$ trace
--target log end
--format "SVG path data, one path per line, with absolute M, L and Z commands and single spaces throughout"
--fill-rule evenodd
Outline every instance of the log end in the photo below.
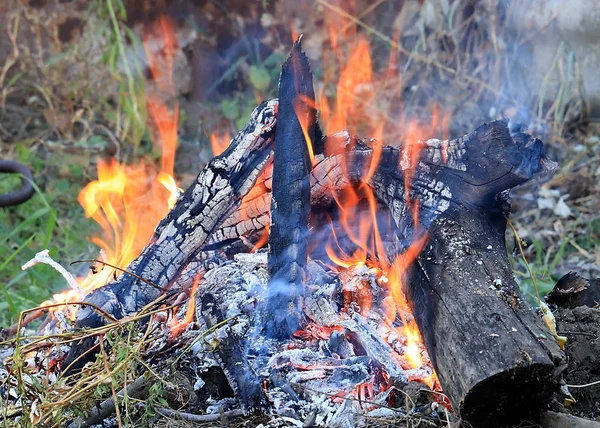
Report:
M 555 375 L 555 368 L 554 364 L 534 363 L 498 373 L 483 380 L 471 389 L 459 406 L 460 417 L 476 427 L 513 426 L 525 420 L 535 420 L 539 418 L 540 411 L 544 409 L 549 403 L 558 386 Z

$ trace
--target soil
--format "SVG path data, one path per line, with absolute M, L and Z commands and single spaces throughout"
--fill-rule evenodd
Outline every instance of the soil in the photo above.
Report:
M 564 334 L 568 339 L 565 348 L 568 360 L 568 367 L 564 374 L 564 379 L 567 385 L 583 385 L 591 383 L 600 379 L 600 307 L 593 307 L 582 306 L 571 309 L 565 308 L 559 308 L 555 314 L 557 322 L 557 329 L 560 334 Z M 567 408 L 573 415 L 595 419 L 600 417 L 600 384 L 581 388 L 569 387 L 569 391 L 576 401 Z

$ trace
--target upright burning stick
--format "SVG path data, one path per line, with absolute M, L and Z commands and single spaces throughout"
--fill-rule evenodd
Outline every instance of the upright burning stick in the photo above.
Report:
M 307 57 L 301 49 L 300 38 L 293 46 L 289 57 L 282 67 L 279 88 L 278 122 L 275 133 L 272 198 L 271 209 L 271 226 L 269 240 L 269 271 L 272 279 L 268 290 L 266 335 L 277 338 L 288 338 L 297 329 L 299 322 L 297 307 L 297 300 L 303 277 L 303 271 L 307 258 L 307 244 L 308 226 L 310 211 L 310 180 L 312 143 L 315 139 L 316 123 L 315 97 L 311 72 Z

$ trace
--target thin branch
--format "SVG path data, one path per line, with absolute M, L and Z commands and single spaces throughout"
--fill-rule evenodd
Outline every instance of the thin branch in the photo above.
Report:
M 597 385 L 600 385 L 600 380 L 586 384 L 578 385 L 573 385 L 567 384 L 566 386 L 569 388 L 585 388 Z
M 72 262 L 71 265 L 78 263 L 82 263 L 86 262 L 91 263 L 91 262 L 104 264 L 105 265 L 134 277 L 135 278 L 163 292 L 167 292 L 167 289 L 156 284 L 128 270 L 111 264 L 105 261 L 94 259 L 83 259 L 77 260 Z

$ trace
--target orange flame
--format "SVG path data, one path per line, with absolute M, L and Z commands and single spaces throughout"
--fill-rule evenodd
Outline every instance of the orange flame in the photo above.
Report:
M 177 201 L 179 195 L 183 190 L 177 186 L 177 184 L 173 176 L 161 170 L 157 177 L 157 181 L 165 187 L 170 193 L 168 201 L 167 200 L 169 209 L 172 209 Z
M 135 165 L 123 165 L 114 159 L 98 161 L 98 179 L 89 183 L 79 194 L 78 200 L 85 210 L 86 216 L 92 218 L 101 226 L 102 234 L 92 237 L 91 241 L 100 247 L 103 261 L 122 268 L 130 264 L 151 238 L 156 224 L 163 218 L 173 206 L 179 193 L 173 175 L 175 151 L 177 142 L 178 114 L 178 105 L 170 110 L 162 99 L 164 94 L 147 93 L 148 110 L 156 130 L 154 141 L 160 148 L 162 153 L 160 170 L 151 162 L 142 161 Z M 144 43 L 153 77 L 158 89 L 165 91 L 174 99 L 175 93 L 172 78 L 173 61 L 177 44 L 171 21 L 162 17 L 157 24 L 160 33 L 158 40 L 165 42 L 161 57 L 149 47 L 150 43 L 156 39 L 151 39 L 151 34 L 144 34 Z M 120 274 L 111 269 L 99 267 L 99 271 L 78 280 L 80 287 L 85 294 L 103 285 Z M 72 302 L 82 299 L 75 291 L 71 290 L 53 296 L 53 302 Z M 69 316 L 75 316 L 74 310 Z
M 155 125 L 158 136 L 156 143 L 160 142 L 160 146 L 162 150 L 161 165 L 161 171 L 172 176 L 174 172 L 174 163 L 177 141 L 178 119 L 179 110 L 177 105 L 171 112 L 161 99 L 155 96 L 149 95 L 147 101 L 148 109 Z
M 185 314 L 183 320 L 179 320 L 175 315 L 170 319 L 169 324 L 170 336 L 171 340 L 177 337 L 194 321 L 196 305 L 196 293 L 200 279 L 202 276 L 200 271 L 196 276 L 190 292 L 190 297 L 187 305 Z
M 109 161 L 99 161 L 98 166 L 98 180 L 90 183 L 82 190 L 78 198 L 80 203 L 84 207 L 87 217 L 93 218 L 102 228 L 103 233 L 101 237 L 95 237 L 91 240 L 103 250 L 109 263 L 123 267 L 131 262 L 149 240 L 158 221 L 165 216 L 169 209 L 168 203 L 171 193 L 156 179 L 158 172 L 152 165 L 146 166 L 143 162 L 135 166 L 121 165 L 113 159 Z
M 143 37 L 143 42 L 151 72 L 154 80 L 159 87 L 164 90 L 173 88 L 173 82 L 172 78 L 173 72 L 173 65 L 177 41 L 174 30 L 174 24 L 170 18 L 166 16 L 161 16 L 155 24 L 153 29 L 149 32 L 144 32 Z M 157 31 L 162 35 L 158 40 L 164 42 L 163 55 L 155 55 L 149 47 L 150 41 L 150 36 Z
M 210 143 L 213 155 L 213 156 L 217 156 L 224 152 L 230 144 L 231 138 L 231 134 L 227 131 L 222 134 L 220 134 L 213 132 L 210 137 Z
M 392 324 L 398 318 L 402 326 L 395 329 L 405 338 L 403 355 L 399 356 L 399 364 L 406 368 L 416 368 L 424 365 L 424 350 L 421 338 L 403 290 L 403 277 L 425 245 L 427 235 L 418 236 L 409 247 L 390 264 L 385 258 L 384 241 L 380 226 L 392 221 L 389 216 L 385 217 L 379 209 L 372 188 L 367 184 L 375 172 L 382 156 L 384 128 L 403 136 L 404 145 L 400 168 L 405 174 L 405 199 L 414 222 L 415 230 L 419 227 L 419 202 L 411 198 L 411 186 L 424 144 L 419 140 L 436 136 L 446 137 L 450 117 L 434 107 L 431 123 L 427 126 L 421 126 L 402 117 L 398 120 L 390 120 L 394 113 L 381 107 L 380 99 L 384 98 L 383 92 L 395 93 L 396 88 L 386 88 L 387 84 L 397 83 L 399 77 L 394 76 L 398 59 L 395 50 L 391 51 L 387 68 L 379 77 L 373 72 L 368 39 L 361 36 L 357 37 L 352 24 L 339 22 L 339 16 L 333 17 L 326 14 L 325 19 L 330 25 L 330 42 L 340 69 L 339 80 L 325 70 L 325 83 L 317 95 L 321 121 L 328 135 L 346 129 L 353 135 L 359 128 L 365 135 L 373 135 L 371 160 L 362 171 L 362 184 L 332 195 L 338 206 L 338 216 L 336 224 L 330 219 L 331 232 L 325 244 L 325 250 L 330 260 L 341 273 L 365 266 L 377 272 L 379 284 L 390 292 L 390 298 L 384 299 L 383 308 L 389 319 L 389 325 L 384 329 L 393 329 Z M 367 315 L 372 302 L 369 288 L 360 284 L 352 284 L 349 290 L 344 289 L 344 311 L 358 303 L 361 315 Z M 325 97 L 328 81 L 337 87 L 336 98 L 333 103 Z M 340 152 L 336 148 L 325 146 L 326 155 Z M 442 146 L 442 161 L 447 160 L 447 147 Z M 432 386 L 435 375 L 422 380 Z M 400 114 L 405 114 L 400 104 Z
M 311 165 L 315 165 L 315 156 L 313 148 L 313 142 L 308 133 L 308 129 L 311 125 L 309 122 L 309 117 L 299 113 L 300 106 L 298 102 L 294 107 L 297 118 L 300 124 L 305 141 L 308 151 Z
M 159 19 L 155 29 L 149 33 L 144 33 L 143 43 L 154 81 L 160 93 L 148 93 L 147 98 L 147 106 L 158 133 L 158 140 L 154 143 L 159 143 L 162 150 L 162 162 L 161 171 L 173 176 L 174 168 L 174 162 L 177 138 L 179 107 L 177 105 L 171 110 L 164 101 L 165 97 L 175 98 L 176 94 L 172 76 L 173 64 L 177 43 L 174 31 L 174 25 L 168 17 L 163 16 Z M 150 35 L 159 32 L 158 40 L 164 41 L 164 47 L 161 51 L 162 55 L 155 55 L 152 49 Z
M 348 117 L 352 117 L 354 121 L 359 117 L 368 118 L 365 114 L 361 114 L 361 106 L 370 102 L 373 98 L 375 94 L 373 90 L 373 75 L 369 43 L 365 38 L 361 37 L 352 52 L 348 60 L 345 64 L 340 64 L 342 71 L 337 84 L 337 98 L 333 112 L 326 99 L 321 95 L 319 102 L 321 117 L 326 126 L 326 133 L 330 134 L 348 129 Z

